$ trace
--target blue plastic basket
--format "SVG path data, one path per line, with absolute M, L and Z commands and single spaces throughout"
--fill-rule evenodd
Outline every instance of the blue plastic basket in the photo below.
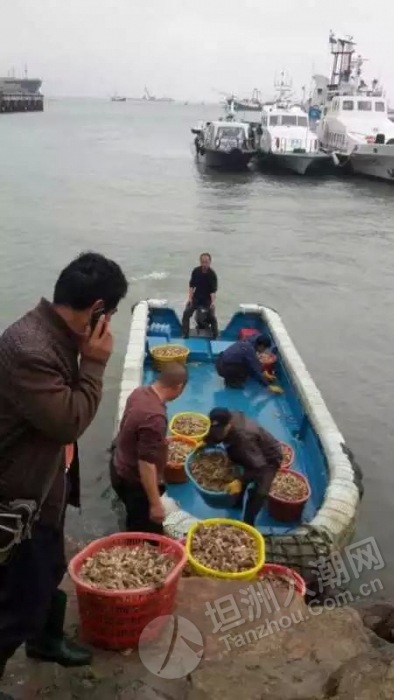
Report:
M 209 491 L 201 487 L 197 482 L 193 476 L 190 468 L 196 453 L 192 452 L 187 458 L 185 465 L 185 471 L 190 481 L 199 493 L 206 504 L 213 508 L 233 508 L 238 500 L 240 495 L 232 495 L 225 492 Z M 202 451 L 208 453 L 218 452 L 226 454 L 224 448 L 218 447 L 213 448 L 207 448 Z M 200 449 L 198 454 L 201 454 Z

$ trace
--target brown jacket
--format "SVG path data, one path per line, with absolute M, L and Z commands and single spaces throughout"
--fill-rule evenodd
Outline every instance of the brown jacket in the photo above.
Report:
M 166 406 L 151 386 L 143 386 L 134 390 L 128 398 L 116 441 L 114 460 L 115 471 L 119 477 L 132 484 L 140 481 L 139 468 L 139 460 L 148 462 L 156 465 L 159 483 L 163 478 L 163 474 L 167 459 L 167 444 L 166 440 L 167 424 Z
M 78 364 L 79 351 L 78 340 L 49 302 L 42 299 L 38 306 L 8 328 L 0 338 L 0 501 L 22 498 L 44 500 L 40 522 L 56 526 L 60 520 L 65 501 L 65 445 L 76 441 L 91 423 L 96 413 L 100 402 L 105 364 L 85 359 Z
M 232 417 L 233 426 L 224 440 L 229 458 L 244 469 L 244 482 L 253 481 L 258 484 L 265 482 L 267 472 L 276 472 L 282 461 L 282 453 L 279 441 L 253 420 L 248 418 L 241 412 L 233 412 Z

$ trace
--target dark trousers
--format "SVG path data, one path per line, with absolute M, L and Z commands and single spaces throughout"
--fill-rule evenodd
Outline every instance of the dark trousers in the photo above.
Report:
M 0 565 L 0 676 L 6 662 L 23 642 L 37 640 L 45 628 L 58 587 L 62 580 L 67 568 L 65 556 L 63 527 L 56 529 L 36 524 L 31 540 L 26 540 L 14 548 L 10 558 L 6 563 Z
M 216 368 L 219 375 L 224 379 L 225 385 L 231 388 L 242 388 L 244 385 L 248 376 L 248 372 L 242 363 L 228 363 L 224 362 L 222 352 L 218 357 L 216 363 Z
M 142 485 L 138 483 L 132 484 L 126 481 L 117 475 L 112 460 L 111 463 L 111 481 L 112 487 L 119 498 L 124 504 L 126 511 L 126 529 L 130 532 L 143 532 L 159 534 L 163 534 L 163 528 L 162 524 L 155 522 L 150 519 L 150 504 L 146 493 Z M 165 492 L 165 486 L 159 486 L 159 490 L 161 495 Z
M 267 501 L 271 486 L 277 472 L 276 468 L 271 469 L 266 469 L 262 481 L 258 484 L 253 484 L 249 489 L 246 483 L 241 494 L 237 505 L 242 508 L 246 492 L 246 498 L 243 521 L 247 524 L 253 526 L 259 513 Z
M 184 311 L 182 318 L 182 333 L 184 337 L 188 337 L 190 332 L 190 320 L 197 309 L 197 308 L 202 305 L 192 301 L 187 304 Z M 207 320 L 210 325 L 212 332 L 213 337 L 216 338 L 218 335 L 218 325 L 216 317 L 214 310 L 210 307 L 208 318 Z

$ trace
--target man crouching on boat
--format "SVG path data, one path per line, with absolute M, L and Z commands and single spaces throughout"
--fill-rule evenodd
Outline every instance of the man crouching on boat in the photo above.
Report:
M 225 408 L 215 408 L 210 413 L 211 428 L 204 441 L 207 446 L 223 443 L 230 461 L 244 469 L 240 479 L 234 480 L 228 487 L 229 493 L 239 494 L 239 505 L 242 509 L 245 493 L 247 493 L 243 522 L 253 526 L 257 516 L 267 500 L 273 480 L 282 462 L 282 451 L 279 441 L 252 419 L 247 418 L 242 412 L 231 412 Z
M 259 355 L 269 348 L 271 344 L 269 339 L 262 335 L 250 339 L 238 340 L 217 356 L 216 367 L 219 376 L 223 378 L 226 386 L 230 388 L 243 388 L 248 377 L 252 377 L 258 382 L 266 386 L 268 382 L 264 375 Z
M 187 368 L 182 364 L 175 362 L 168 364 L 152 384 L 139 387 L 132 392 L 127 400 L 118 435 L 116 439 L 110 464 L 111 481 L 113 489 L 126 508 L 126 526 L 128 531 L 162 534 L 165 514 L 161 498 L 165 490 L 163 479 L 164 470 L 167 462 L 167 443 L 166 438 L 168 425 L 166 407 L 167 402 L 175 400 L 183 391 L 187 382 Z

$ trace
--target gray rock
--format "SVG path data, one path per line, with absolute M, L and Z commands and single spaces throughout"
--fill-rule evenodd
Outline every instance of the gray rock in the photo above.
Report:
M 258 641 L 254 644 L 239 647 L 220 663 L 212 662 L 205 664 L 192 674 L 187 700 L 239 700 L 240 692 L 250 700 L 323 700 L 327 697 L 326 692 L 330 679 L 344 663 L 361 655 L 367 655 L 371 650 L 370 636 L 357 613 L 349 609 L 336 609 L 311 616 L 303 622 Z

